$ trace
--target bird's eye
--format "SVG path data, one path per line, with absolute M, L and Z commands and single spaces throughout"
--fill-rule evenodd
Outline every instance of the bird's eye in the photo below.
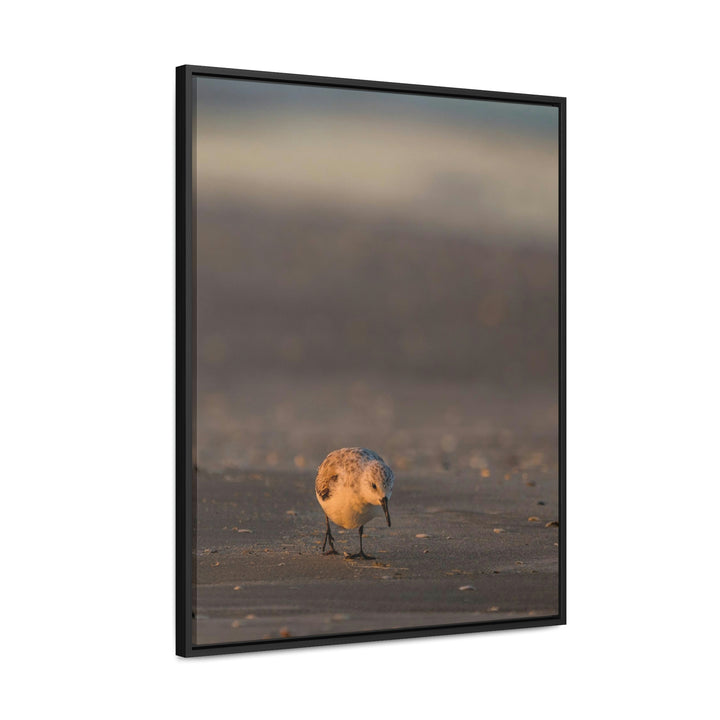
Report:
M 375 483 L 372 483 L 372 487 L 373 489 L 377 489 L 377 487 Z

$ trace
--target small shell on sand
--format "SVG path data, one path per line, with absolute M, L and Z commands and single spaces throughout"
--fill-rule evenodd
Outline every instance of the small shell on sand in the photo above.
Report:
M 528 517 L 528 522 L 540 522 L 540 518 L 536 516 L 532 516 Z
M 418 538 L 423 539 L 432 537 L 428 534 L 422 533 L 418 534 L 417 533 L 415 537 Z
M 551 521 L 547 523 L 546 523 L 545 527 L 547 528 L 552 527 L 559 527 L 559 521 Z
M 503 533 L 506 531 L 502 528 L 493 528 L 493 532 L 496 533 Z
M 463 585 L 465 586 L 460 586 L 459 589 L 461 591 L 474 591 L 476 588 L 474 586 L 470 585 Z

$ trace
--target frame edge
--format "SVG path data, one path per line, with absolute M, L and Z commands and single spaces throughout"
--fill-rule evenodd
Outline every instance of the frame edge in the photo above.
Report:
M 191 598 L 190 589 L 192 555 L 191 550 L 192 535 L 191 531 L 192 489 L 190 480 L 192 447 L 188 440 L 191 396 L 188 392 L 187 380 L 190 367 L 189 342 L 192 330 L 190 326 L 188 282 L 192 259 L 188 254 L 191 244 L 189 240 L 191 204 L 191 137 L 192 119 L 190 106 L 192 74 L 187 66 L 176 67 L 176 654 L 183 657 L 192 655 Z

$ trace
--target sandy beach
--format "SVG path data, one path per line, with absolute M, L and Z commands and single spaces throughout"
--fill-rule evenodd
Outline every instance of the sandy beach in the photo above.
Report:
M 552 616 L 558 612 L 558 528 L 546 525 L 557 520 L 557 476 L 538 469 L 491 474 L 465 471 L 399 473 L 391 504 L 392 528 L 375 519 L 365 527 L 365 548 L 376 560 L 347 560 L 342 556 L 323 556 L 320 550 L 325 520 L 313 494 L 313 470 L 248 472 L 198 473 L 198 528 L 196 548 L 196 645 L 450 624 Z M 334 529 L 338 551 L 357 551 L 357 531 Z

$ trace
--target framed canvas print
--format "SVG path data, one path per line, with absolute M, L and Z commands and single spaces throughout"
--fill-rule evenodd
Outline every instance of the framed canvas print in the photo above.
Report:
M 177 68 L 177 654 L 190 656 L 565 623 L 565 483 L 564 418 L 565 98 L 200 67 Z

